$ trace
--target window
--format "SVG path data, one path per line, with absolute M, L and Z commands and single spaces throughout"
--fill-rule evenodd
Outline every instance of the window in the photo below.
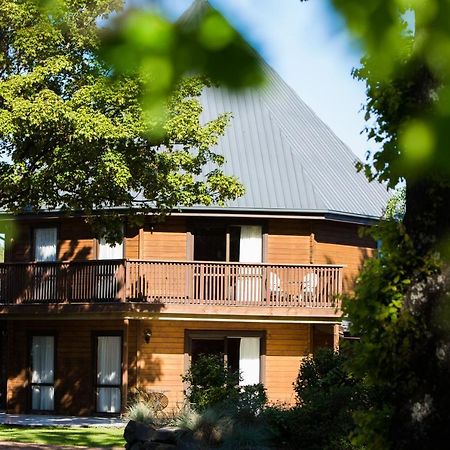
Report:
M 121 409 L 121 394 L 122 366 L 121 362 L 122 356 L 122 340 L 121 336 L 98 336 L 96 340 L 97 354 L 96 394 L 96 404 L 97 412 L 112 413 L 118 413 Z
M 230 238 L 230 260 L 233 261 L 249 263 L 262 263 L 262 227 L 258 225 L 244 225 L 237 227 L 231 227 Z
M 4 263 L 5 261 L 6 237 L 5 233 L 0 233 L 0 263 Z
M 250 385 L 259 383 L 262 379 L 262 361 L 264 338 L 264 334 L 261 332 L 252 333 L 246 332 L 228 332 L 224 336 L 224 332 L 216 331 L 201 332 L 189 331 L 187 337 L 187 343 L 189 356 L 191 362 L 195 362 L 201 354 L 216 354 L 223 355 L 224 361 L 232 370 L 239 371 L 241 376 L 240 385 Z
M 33 410 L 42 411 L 50 411 L 54 410 L 54 365 L 55 347 L 54 336 L 32 336 L 31 349 L 31 401 Z
M 109 245 L 104 238 L 101 238 L 99 242 L 98 251 L 98 259 L 102 260 L 121 259 L 124 257 L 123 241 L 114 245 Z
M 199 261 L 224 261 L 254 263 L 262 263 L 262 226 L 258 225 L 234 225 L 227 227 L 223 225 L 213 225 L 215 224 L 201 227 L 194 231 L 194 260 Z
M 50 261 L 56 261 L 57 257 L 57 228 L 38 228 L 34 230 L 34 257 L 35 261 L 41 262 Z

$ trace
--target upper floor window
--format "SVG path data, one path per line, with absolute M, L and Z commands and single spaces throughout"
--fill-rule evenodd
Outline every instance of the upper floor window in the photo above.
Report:
M 230 236 L 230 260 L 232 261 L 250 263 L 262 263 L 262 227 L 259 225 L 243 225 L 236 227 L 231 227 Z
M 209 226 L 199 227 L 194 233 L 194 260 L 199 261 L 223 261 L 253 263 L 261 263 L 263 254 L 262 225 L 232 225 L 227 227 L 226 225 L 211 225 Z
M 56 261 L 57 257 L 57 229 L 54 227 L 50 228 L 36 228 L 34 231 L 34 257 L 36 261 Z
M 6 239 L 5 233 L 0 233 L 0 263 L 4 263 L 5 261 L 5 251 L 6 245 L 5 247 Z
M 109 245 L 103 237 L 99 242 L 98 251 L 98 259 L 102 260 L 119 259 L 124 259 L 124 250 L 123 241 L 114 245 Z

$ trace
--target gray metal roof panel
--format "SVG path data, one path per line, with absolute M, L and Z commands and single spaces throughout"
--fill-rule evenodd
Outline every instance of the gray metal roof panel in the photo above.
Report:
M 264 65 L 268 80 L 267 86 L 259 90 L 248 90 L 240 93 L 221 88 L 207 88 L 200 98 L 204 108 L 202 118 L 205 122 L 224 112 L 231 112 L 233 117 L 230 124 L 215 150 L 226 158 L 224 172 L 237 176 L 246 188 L 246 194 L 241 198 L 228 203 L 229 208 L 308 211 L 317 210 L 376 217 L 380 217 L 389 195 L 385 187 L 377 182 L 369 183 L 363 173 L 357 173 L 355 167 L 356 157 L 344 143 L 331 131 L 281 78 L 273 69 Z

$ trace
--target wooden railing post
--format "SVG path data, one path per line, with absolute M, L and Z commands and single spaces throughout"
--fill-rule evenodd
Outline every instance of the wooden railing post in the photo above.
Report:
M 342 292 L 342 266 L 305 264 L 292 265 L 282 264 L 259 264 L 224 262 L 146 261 L 122 259 L 124 260 L 27 263 L 0 263 L 0 304 L 78 302 L 76 303 L 134 301 L 197 305 L 227 306 L 240 307 L 246 306 L 255 307 L 261 306 L 299 308 L 329 308 L 335 306 L 335 297 Z
M 125 260 L 121 260 L 119 264 L 119 266 L 117 276 L 117 281 L 119 285 L 119 289 L 118 296 L 120 302 L 126 302 L 126 279 L 125 264 Z

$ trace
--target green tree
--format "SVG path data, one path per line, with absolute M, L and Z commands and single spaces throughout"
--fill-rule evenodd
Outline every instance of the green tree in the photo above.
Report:
M 359 411 L 355 417 L 358 427 L 354 440 L 370 449 L 397 449 L 446 448 L 449 439 L 450 399 L 448 376 L 450 365 L 449 289 L 448 252 L 447 243 L 450 221 L 450 168 L 448 127 L 450 116 L 449 88 L 450 40 L 448 21 L 450 14 L 450 1 L 440 0 L 431 2 L 411 0 L 369 0 L 363 3 L 352 0 L 333 0 L 334 4 L 365 50 L 361 68 L 355 70 L 355 76 L 365 82 L 367 87 L 366 116 L 368 120 L 368 137 L 375 140 L 382 148 L 373 155 L 373 163 L 362 166 L 369 178 L 382 180 L 394 187 L 400 179 L 406 181 L 406 213 L 403 223 L 384 223 L 375 233 L 383 242 L 380 258 L 367 262 L 353 296 L 344 303 L 344 310 L 353 324 L 353 332 L 362 337 L 354 347 L 351 368 L 357 376 L 364 377 L 377 395 L 371 408 Z
M 356 448 L 351 443 L 349 437 L 355 426 L 352 413 L 359 408 L 367 406 L 367 394 L 363 385 L 360 381 L 351 376 L 346 367 L 348 359 L 347 355 L 335 352 L 331 349 L 323 348 L 314 355 L 304 359 L 301 364 L 299 373 L 294 385 L 298 405 L 295 420 L 297 429 L 301 430 L 301 443 L 299 448 L 329 450 L 333 449 L 340 450 Z
M 243 188 L 234 177 L 224 175 L 220 168 L 224 159 L 212 150 L 230 120 L 226 114 L 202 125 L 199 120 L 202 109 L 198 99 L 203 87 L 212 83 L 202 76 L 209 74 L 214 81 L 229 81 L 225 72 L 222 78 L 207 66 L 187 60 L 184 53 L 197 43 L 202 59 L 212 53 L 218 57 L 230 51 L 244 60 L 242 78 L 236 77 L 237 83 L 251 82 L 251 74 L 257 74 L 255 57 L 243 50 L 240 37 L 226 31 L 228 25 L 217 15 L 208 15 L 193 25 L 173 25 L 149 13 L 121 14 L 122 2 L 118 0 L 52 0 L 1 0 L 0 9 L 0 206 L 14 213 L 43 208 L 57 208 L 69 213 L 80 211 L 88 216 L 98 234 L 107 234 L 110 240 L 117 239 L 120 228 L 119 209 L 138 208 L 141 214 L 158 211 L 164 213 L 179 205 L 222 203 L 243 194 Z M 208 36 L 214 23 L 223 36 L 210 42 Z M 188 72 L 202 75 L 183 79 Z M 180 48 L 177 43 L 184 38 L 186 44 Z
M 389 220 L 402 221 L 405 215 L 406 209 L 406 186 L 402 186 L 396 189 L 388 201 L 384 213 L 383 218 Z

